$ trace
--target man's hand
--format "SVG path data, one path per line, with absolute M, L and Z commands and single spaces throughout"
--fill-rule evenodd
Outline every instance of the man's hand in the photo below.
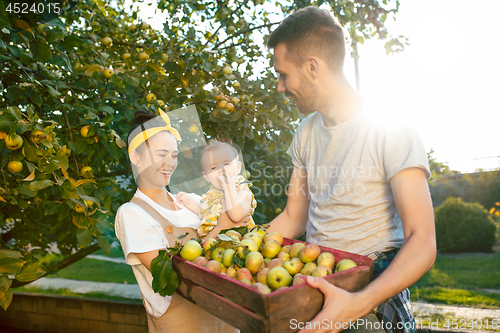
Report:
M 246 216 L 245 218 L 238 222 L 233 222 L 225 212 L 223 212 L 219 217 L 217 224 L 210 232 L 205 238 L 205 239 L 212 238 L 216 238 L 217 235 L 223 230 L 241 226 L 248 226 L 248 224 L 250 220 L 250 216 Z
M 350 321 L 353 322 L 367 314 L 371 309 L 366 307 L 366 303 L 361 300 L 359 294 L 346 291 L 329 283 L 324 278 L 307 276 L 307 280 L 308 285 L 321 291 L 325 297 L 323 308 L 311 322 L 310 326 L 319 328 L 321 329 L 303 329 L 298 332 L 301 333 L 324 332 L 337 332 L 349 328 Z

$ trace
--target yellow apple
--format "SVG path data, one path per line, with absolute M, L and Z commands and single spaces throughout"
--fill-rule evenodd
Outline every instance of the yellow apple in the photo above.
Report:
M 186 242 L 186 243 L 182 248 L 180 254 L 183 259 L 191 261 L 198 257 L 202 254 L 202 248 L 200 244 L 196 241 L 194 240 L 190 240 Z
M 154 93 L 151 93 L 147 94 L 146 98 L 148 102 L 151 102 L 152 100 L 156 100 L 157 97 L 156 96 Z
M 217 244 L 217 240 L 213 238 L 206 238 L 203 242 L 203 249 L 204 251 L 208 251 L 209 249 Z
M 267 284 L 271 289 L 276 290 L 281 287 L 291 285 L 292 281 L 292 277 L 291 276 L 285 268 L 281 267 L 275 267 L 270 270 L 267 275 Z
M 235 31 L 235 27 L 232 25 L 228 27 L 227 30 L 228 34 L 233 34 Z
M 141 52 L 139 55 L 139 59 L 142 60 L 147 60 L 149 59 L 149 55 L 145 52 Z
M 146 22 L 142 22 L 141 29 L 144 30 L 148 29 L 149 28 L 149 24 Z
M 76 209 L 74 210 L 78 213 L 84 213 L 85 209 L 83 206 L 76 204 L 74 209 Z
M 89 126 L 85 125 L 87 126 L 83 126 L 80 131 L 81 135 L 85 138 L 88 136 L 89 128 Z
M 199 130 L 197 125 L 196 124 L 192 124 L 188 129 L 188 131 L 192 134 L 194 134 L 198 133 Z
M 227 102 L 223 100 L 219 102 L 218 105 L 219 108 L 222 109 L 226 107 L 227 103 Z
M 239 104 L 240 100 L 240 99 L 236 97 L 232 97 L 234 98 L 231 98 L 231 102 L 236 106 Z
M 278 214 L 280 214 L 282 211 L 282 209 L 278 207 L 278 208 L 275 209 L 275 213 Z
M 134 30 L 138 27 L 134 24 L 132 24 L 130 27 L 131 30 Z
M 239 82 L 240 81 L 236 81 L 231 85 L 235 88 L 239 88 L 241 86 Z
M 335 269 L 335 273 L 343 271 L 357 266 L 352 260 L 348 259 L 341 259 L 337 264 Z
M 84 166 L 80 171 L 82 176 L 88 178 L 92 177 L 92 173 L 93 171 L 91 167 L 89 166 Z
M 105 68 L 107 69 L 104 69 L 103 73 L 106 78 L 109 79 L 114 73 L 113 69 L 109 68 Z
M 169 61 L 168 60 L 169 58 L 167 54 L 163 53 L 162 54 L 162 58 L 161 58 L 163 62 Z
M 23 143 L 23 139 L 20 135 L 16 134 L 12 134 L 7 136 L 6 136 L 4 140 L 6 147 L 11 150 L 16 150 L 22 147 Z
M 165 106 L 165 102 L 163 100 L 159 100 L 158 98 L 157 102 L 160 107 L 161 107 Z
M 131 54 L 127 52 L 122 55 L 122 59 L 125 61 L 127 61 L 131 58 Z
M 232 103 L 227 103 L 225 107 L 226 110 L 230 113 L 232 113 L 234 111 L 235 107 Z
M 228 75 L 232 74 L 232 68 L 229 66 L 225 66 L 222 71 L 223 71 L 224 74 Z
M 16 173 L 20 172 L 23 168 L 23 164 L 21 162 L 17 161 L 10 161 L 8 164 L 8 168 L 11 172 Z
M 33 137 L 33 141 L 37 143 L 40 143 L 42 140 L 44 136 L 44 134 L 41 130 L 35 129 L 34 128 L 31 132 L 31 136 Z
M 66 155 L 69 156 L 71 154 L 71 150 L 66 147 L 66 146 L 65 144 L 62 148 L 62 152 Z

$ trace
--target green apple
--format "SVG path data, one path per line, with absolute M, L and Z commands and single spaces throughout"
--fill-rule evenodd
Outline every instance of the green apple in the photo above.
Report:
M 12 134 L 5 137 L 4 140 L 6 147 L 11 150 L 16 150 L 22 147 L 23 143 L 23 139 L 20 135 L 16 134 Z
M 190 240 L 186 242 L 186 243 L 182 248 L 180 254 L 183 259 L 191 261 L 198 257 L 202 254 L 202 248 L 200 244 L 196 241 L 194 240 Z
M 292 282 L 292 277 L 285 268 L 281 267 L 275 267 L 270 270 L 267 275 L 267 284 L 272 290 L 276 290 L 281 287 L 285 286 L 289 286 Z
M 209 249 L 217 244 L 217 240 L 213 238 L 206 238 L 203 242 L 203 249 L 204 251 L 208 251 Z
M 330 267 L 326 266 L 318 266 L 312 271 L 311 275 L 315 277 L 324 277 L 333 273 Z
M 245 262 L 245 266 L 252 274 L 252 275 L 257 273 L 261 267 L 262 264 L 264 259 L 261 253 L 256 251 L 249 253 L 246 257 Z
M 222 263 L 224 253 L 226 249 L 222 247 L 218 247 L 212 251 L 211 254 L 211 259 L 215 260 L 221 263 Z
M 266 264 L 267 269 L 268 268 L 271 269 L 275 267 L 283 267 L 283 266 L 285 262 L 281 259 L 275 258 L 271 260 Z
M 266 235 L 263 240 L 265 244 L 268 240 L 272 239 L 276 240 L 279 244 L 281 247 L 283 244 L 283 239 L 282 235 L 278 232 L 273 232 L 271 233 Z
M 249 286 L 253 285 L 252 284 L 252 281 L 248 279 L 245 278 L 245 279 L 238 280 L 241 282 Z
M 198 257 L 191 261 L 193 262 L 193 263 L 202 267 L 205 267 L 208 261 L 205 257 L 201 256 Z
M 270 270 L 269 268 L 261 268 L 257 273 L 255 277 L 256 277 L 256 281 L 267 285 L 267 275 Z
M 216 273 L 221 273 L 222 270 L 221 263 L 217 261 L 213 260 L 209 260 L 205 266 L 205 268 L 206 268 Z
M 222 262 L 225 267 L 228 267 L 232 265 L 233 263 L 233 259 L 235 252 L 235 250 L 233 249 L 226 249 L 223 254 Z
M 298 257 L 299 252 L 304 246 L 305 248 L 305 243 L 299 242 L 292 244 L 289 251 L 289 254 L 291 258 L 295 258 Z
M 316 263 L 312 262 L 308 262 L 310 263 L 306 263 L 302 269 L 301 268 L 300 273 L 304 274 L 305 275 L 311 275 L 312 271 L 317 267 Z
M 318 257 L 316 261 L 317 265 L 320 266 L 326 266 L 330 268 L 332 270 L 335 264 L 335 258 L 333 254 L 329 252 L 322 252 Z
M 281 249 L 281 245 L 274 239 L 268 239 L 267 242 L 264 238 L 264 244 L 261 251 L 264 257 L 269 258 L 275 258 L 278 253 L 279 253 Z
M 131 54 L 127 52 L 122 55 L 122 59 L 125 61 L 127 61 L 131 58 Z
M 335 270 L 335 272 L 339 272 L 355 267 L 357 267 L 356 263 L 349 259 L 341 259 L 337 264 Z
M 105 37 L 102 39 L 102 43 L 104 46 L 108 46 L 112 44 L 112 39 L 109 37 Z
M 17 161 L 10 161 L 7 166 L 9 170 L 13 173 L 17 173 L 23 170 L 23 165 L 21 162 Z
M 252 252 L 258 251 L 259 249 L 259 245 L 258 247 L 254 240 L 250 239 L 244 239 L 239 243 L 243 246 L 246 246 Z
M 306 246 L 299 251 L 299 256 L 300 260 L 304 263 L 312 262 L 316 260 L 321 252 L 321 251 L 318 245 L 314 244 L 307 244 Z
M 250 233 L 246 233 L 243 237 L 243 239 L 250 239 L 254 241 L 257 245 L 258 248 L 260 248 L 262 244 L 262 239 L 260 235 L 256 232 L 248 232 Z
M 251 285 L 251 288 L 258 292 L 259 293 L 263 294 L 267 294 L 271 293 L 271 289 L 266 285 L 268 284 L 259 283 L 261 282 L 256 282 Z
M 252 279 L 252 274 L 249 269 L 245 268 L 240 268 L 236 273 L 236 279 L 241 281 L 243 279 L 248 279 L 250 282 Z
M 235 27 L 232 25 L 230 25 L 227 29 L 227 33 L 229 34 L 233 34 L 235 31 Z
M 292 276 L 300 272 L 304 265 L 298 258 L 293 258 L 289 261 L 286 261 L 283 265 L 283 266 Z
M 232 68 L 229 66 L 225 66 L 222 71 L 224 74 L 228 75 L 232 74 Z

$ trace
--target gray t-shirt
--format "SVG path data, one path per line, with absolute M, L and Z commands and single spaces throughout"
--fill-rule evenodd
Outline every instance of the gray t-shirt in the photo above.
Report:
M 307 177 L 310 200 L 307 227 L 307 241 L 316 244 L 363 255 L 378 251 L 401 247 L 404 238 L 402 224 L 397 212 L 389 180 L 398 172 L 408 167 L 419 167 L 425 170 L 426 176 L 430 177 L 427 155 L 418 133 L 413 128 L 406 126 L 389 127 L 378 123 L 365 112 L 360 112 L 347 121 L 332 127 L 324 127 L 321 113 L 315 112 L 301 122 L 296 132 L 291 145 L 287 152 L 296 167 L 307 170 Z

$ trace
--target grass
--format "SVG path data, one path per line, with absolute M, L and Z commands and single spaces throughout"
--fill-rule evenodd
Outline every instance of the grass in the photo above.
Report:
M 121 246 L 117 245 L 119 246 L 112 246 L 108 255 L 104 254 L 106 253 L 101 249 L 93 253 L 95 255 L 99 255 L 106 256 L 114 258 L 123 258 L 124 256 L 124 254 L 121 248 Z
M 70 296 L 82 298 L 91 298 L 112 300 L 132 302 L 133 303 L 142 304 L 142 300 L 132 299 L 122 297 L 118 296 L 108 295 L 102 292 L 96 292 L 82 293 L 84 294 L 79 293 L 75 293 L 70 290 L 66 288 L 56 289 L 45 289 L 37 288 L 21 287 L 13 289 L 17 292 L 28 293 L 33 293 L 48 294 L 57 295 Z
M 410 288 L 411 296 L 412 301 L 423 300 L 430 302 L 459 305 L 464 305 L 496 308 L 500 307 L 500 294 L 492 293 L 480 290 L 478 289 L 496 289 L 500 290 L 500 253 L 495 254 L 473 254 L 439 255 L 434 265 L 421 279 Z

